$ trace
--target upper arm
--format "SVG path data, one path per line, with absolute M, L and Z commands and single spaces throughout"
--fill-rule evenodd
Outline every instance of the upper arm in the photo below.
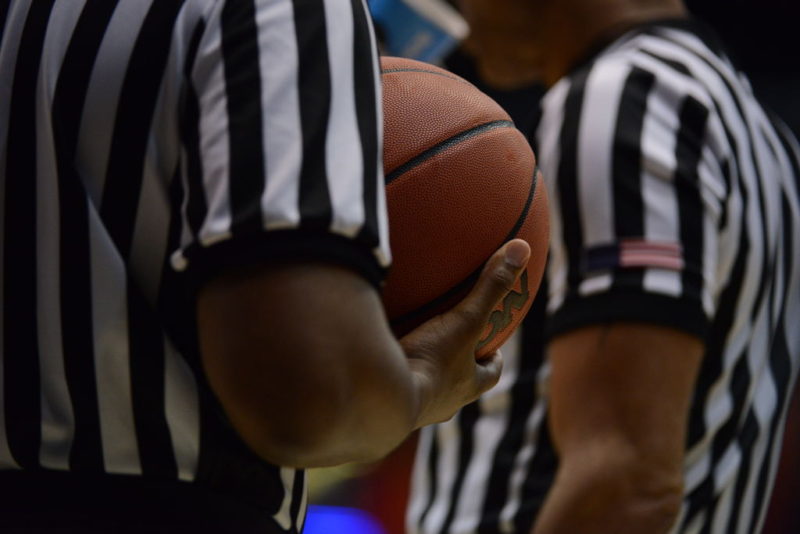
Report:
M 703 344 L 699 339 L 674 329 L 640 323 L 625 322 L 586 327 L 568 332 L 553 339 L 549 346 L 549 356 L 552 367 L 550 390 L 551 402 L 551 427 L 555 444 L 560 454 L 570 458 L 586 458 L 587 452 L 612 458 L 650 471 L 653 477 L 642 473 L 642 479 L 668 480 L 679 487 L 686 432 L 686 417 L 703 351 Z

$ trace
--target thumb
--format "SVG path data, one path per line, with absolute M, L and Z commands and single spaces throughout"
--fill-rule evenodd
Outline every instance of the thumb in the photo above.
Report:
M 469 324 L 470 328 L 482 329 L 485 325 L 491 312 L 513 287 L 518 277 L 527 265 L 531 252 L 528 243 L 520 239 L 515 239 L 510 241 L 493 254 L 486 264 L 477 282 L 470 292 L 454 309 L 462 315 Z

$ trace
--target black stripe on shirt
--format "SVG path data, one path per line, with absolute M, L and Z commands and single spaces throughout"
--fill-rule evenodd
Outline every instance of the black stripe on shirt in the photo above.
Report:
M 262 118 L 262 100 L 259 42 L 254 1 L 226 1 L 221 12 L 221 24 L 228 120 L 229 150 L 229 183 L 232 229 L 234 233 L 256 233 L 263 227 L 261 207 L 261 198 L 266 184 L 264 142 Z
M 200 145 L 200 107 L 197 94 L 192 81 L 192 71 L 202 37 L 206 27 L 205 23 L 201 19 L 192 37 L 188 49 L 184 72 L 185 90 L 185 109 L 181 126 L 182 139 L 186 152 L 187 197 L 186 202 L 186 216 L 189 228 L 196 241 L 199 241 L 199 233 L 208 211 L 203 180 L 203 166 Z
M 64 56 L 54 94 L 52 111 L 59 190 L 59 221 L 61 324 L 65 374 L 74 414 L 74 433 L 70 455 L 70 469 L 76 471 L 102 473 L 104 468 L 95 366 L 92 302 L 91 258 L 88 197 L 75 164 L 79 130 L 92 69 L 108 24 L 117 4 L 116 0 L 86 3 Z
M 762 181 L 772 179 L 768 172 L 763 174 L 759 166 L 759 161 L 755 155 L 753 143 L 751 143 L 751 149 L 752 161 L 755 168 L 755 194 L 759 210 L 761 235 L 760 240 L 762 256 L 760 276 L 755 273 L 751 274 L 757 276 L 759 281 L 758 289 L 751 316 L 751 321 L 756 322 L 756 316 L 767 296 L 770 277 L 775 260 L 774 256 L 776 252 L 774 244 L 777 243 L 777 236 L 771 238 L 767 217 L 766 201 L 764 197 L 765 193 L 762 189 Z M 772 317 L 768 315 L 769 326 L 768 330 L 773 333 Z
M 376 107 L 382 104 L 377 99 L 375 80 L 376 72 L 375 56 L 373 51 L 368 15 L 365 11 L 362 0 L 351 0 L 354 20 L 354 77 L 356 110 L 363 162 L 363 195 L 365 219 L 359 238 L 373 249 L 379 245 L 379 232 L 377 211 L 378 185 L 378 155 L 381 149 L 378 145 L 379 131 Z
M 385 277 L 385 271 L 375 260 L 375 256 L 367 249 L 350 238 L 334 234 L 302 230 L 287 229 L 270 231 L 255 235 L 248 239 L 225 240 L 208 247 L 202 247 L 196 243 L 186 248 L 186 257 L 191 265 L 184 278 L 186 287 L 190 292 L 194 292 L 214 277 L 230 269 L 240 268 L 244 265 L 249 265 L 290 259 L 294 261 L 321 261 L 334 263 L 351 269 L 358 273 L 377 289 L 381 289 L 381 283 Z
M 693 81 L 694 79 L 688 67 L 679 61 L 665 57 L 650 50 L 640 50 L 640 52 L 662 63 L 678 73 Z
M 678 206 L 680 239 L 683 249 L 683 255 L 685 267 L 681 274 L 682 280 L 682 295 L 702 302 L 703 284 L 704 222 L 704 209 L 700 191 L 699 168 L 705 139 L 708 114 L 706 107 L 692 97 L 687 97 L 681 105 L 679 113 L 679 128 L 677 134 L 675 153 L 677 165 L 674 181 Z
M 655 84 L 655 74 L 635 67 L 629 73 L 624 85 L 620 100 L 622 104 L 617 120 L 612 151 L 612 172 L 614 219 L 614 235 L 616 239 L 641 238 L 645 237 L 644 204 L 642 192 L 642 151 L 641 144 L 644 121 L 648 111 L 647 106 L 649 96 Z M 628 268 L 615 270 L 613 284 L 614 288 L 625 287 L 641 287 L 645 270 L 640 268 L 632 269 Z
M 584 94 L 589 71 L 585 69 L 575 75 L 565 101 L 563 122 L 559 137 L 559 144 L 561 151 L 558 167 L 557 185 L 562 213 L 562 229 L 568 264 L 568 292 L 574 292 L 581 282 L 581 260 L 583 245 L 582 217 L 579 205 L 577 164 L 578 160 L 578 136 L 584 101 Z
M 546 339 L 552 339 L 566 332 L 590 325 L 618 321 L 641 322 L 651 323 L 680 330 L 701 339 L 706 339 L 709 329 L 709 320 L 695 299 L 677 298 L 663 294 L 632 291 L 618 291 L 614 293 L 605 292 L 584 297 L 572 296 L 549 318 L 546 328 Z
M 31 4 L 22 34 L 16 65 L 9 109 L 9 131 L 15 134 L 8 136 L 4 212 L 4 315 L 4 345 L 3 349 L 5 422 L 8 444 L 15 461 L 23 468 L 33 469 L 38 467 L 41 442 L 41 406 L 38 329 L 37 324 L 37 205 L 36 186 L 37 178 L 36 89 L 45 34 L 55 0 L 41 0 Z
M 292 523 L 293 532 L 299 532 L 304 519 L 301 515 L 302 512 L 301 507 L 305 492 L 306 480 L 305 472 L 299 469 L 294 471 L 290 511 L 290 515 Z
M 177 464 L 173 453 L 171 437 L 165 415 L 165 359 L 164 340 L 160 325 L 152 308 L 133 281 L 129 281 L 127 294 L 128 302 L 128 320 L 130 355 L 130 375 L 133 406 L 133 414 L 142 473 L 145 477 L 152 475 L 169 478 L 177 478 Z
M 332 220 L 332 209 L 326 169 L 326 142 L 331 100 L 331 80 L 329 60 L 327 50 L 327 32 L 323 0 L 293 0 L 295 27 L 299 58 L 298 75 L 301 123 L 303 146 L 299 194 L 300 227 L 327 230 Z
M 11 0 L 0 0 L 0 43 L 2 43 L 5 27 L 6 22 Z
M 424 524 L 437 498 L 438 486 L 438 479 L 437 468 L 439 460 L 439 452 L 437 427 L 430 427 L 429 431 L 431 434 L 431 443 L 429 452 L 425 462 L 426 469 L 428 470 L 428 479 L 429 483 L 428 492 L 428 500 L 424 508 L 417 521 L 418 526 Z
M 161 272 L 157 309 L 162 324 L 171 341 L 194 371 L 198 371 L 196 359 L 199 353 L 197 346 L 196 324 L 194 318 L 194 311 L 186 296 L 181 273 L 172 268 L 170 254 L 179 248 L 182 228 L 181 207 L 186 194 L 180 177 L 181 167 L 177 165 L 169 186 L 169 192 L 170 218 Z

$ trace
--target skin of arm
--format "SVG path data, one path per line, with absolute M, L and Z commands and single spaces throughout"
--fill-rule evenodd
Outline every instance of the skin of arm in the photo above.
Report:
M 533 529 L 534 534 L 580 533 L 585 534 L 656 534 L 668 532 L 678 515 L 682 498 L 683 463 L 689 407 L 704 348 L 699 339 L 676 330 L 652 325 L 621 322 L 581 328 L 556 337 L 549 346 L 549 357 L 552 364 L 550 420 L 552 435 L 560 460 L 556 479 Z
M 503 363 L 499 353 L 476 364 L 474 348 L 494 306 L 505 296 L 526 263 L 531 251 L 526 242 L 515 240 L 506 245 L 490 259 L 473 291 L 455 308 L 431 320 L 398 341 L 390 331 L 378 292 L 363 277 L 346 268 L 324 263 L 284 263 L 232 272 L 211 281 L 198 294 L 198 321 L 203 366 L 211 386 L 231 422 L 245 443 L 264 459 L 279 466 L 313 467 L 374 460 L 388 453 L 418 427 L 448 419 L 462 406 L 470 402 L 497 383 Z

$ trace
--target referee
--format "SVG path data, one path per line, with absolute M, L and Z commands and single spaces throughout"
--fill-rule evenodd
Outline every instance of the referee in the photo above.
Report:
M 800 151 L 789 130 L 760 106 L 746 80 L 711 33 L 687 16 L 679 0 L 463 0 L 464 12 L 478 28 L 492 21 L 513 34 L 508 42 L 528 41 L 536 70 L 549 86 L 534 142 L 551 197 L 551 254 L 544 288 L 520 335 L 505 346 L 506 369 L 499 386 L 444 425 L 423 430 L 419 445 L 407 529 L 413 534 L 694 533 L 755 534 L 761 530 L 778 460 L 787 404 L 800 364 Z M 479 64 L 489 48 L 474 47 Z
M 376 289 L 390 260 L 381 162 L 382 126 L 376 52 L 365 4 L 360 0 L 7 0 L 0 2 L 0 516 L 0 530 L 27 532 L 135 532 L 296 533 L 302 530 L 306 503 L 303 467 L 372 459 L 388 452 L 418 426 L 444 420 L 498 381 L 500 357 L 477 366 L 473 349 L 489 315 L 524 266 L 530 250 L 514 240 L 491 259 L 475 290 L 456 308 L 398 341 L 390 334 Z

